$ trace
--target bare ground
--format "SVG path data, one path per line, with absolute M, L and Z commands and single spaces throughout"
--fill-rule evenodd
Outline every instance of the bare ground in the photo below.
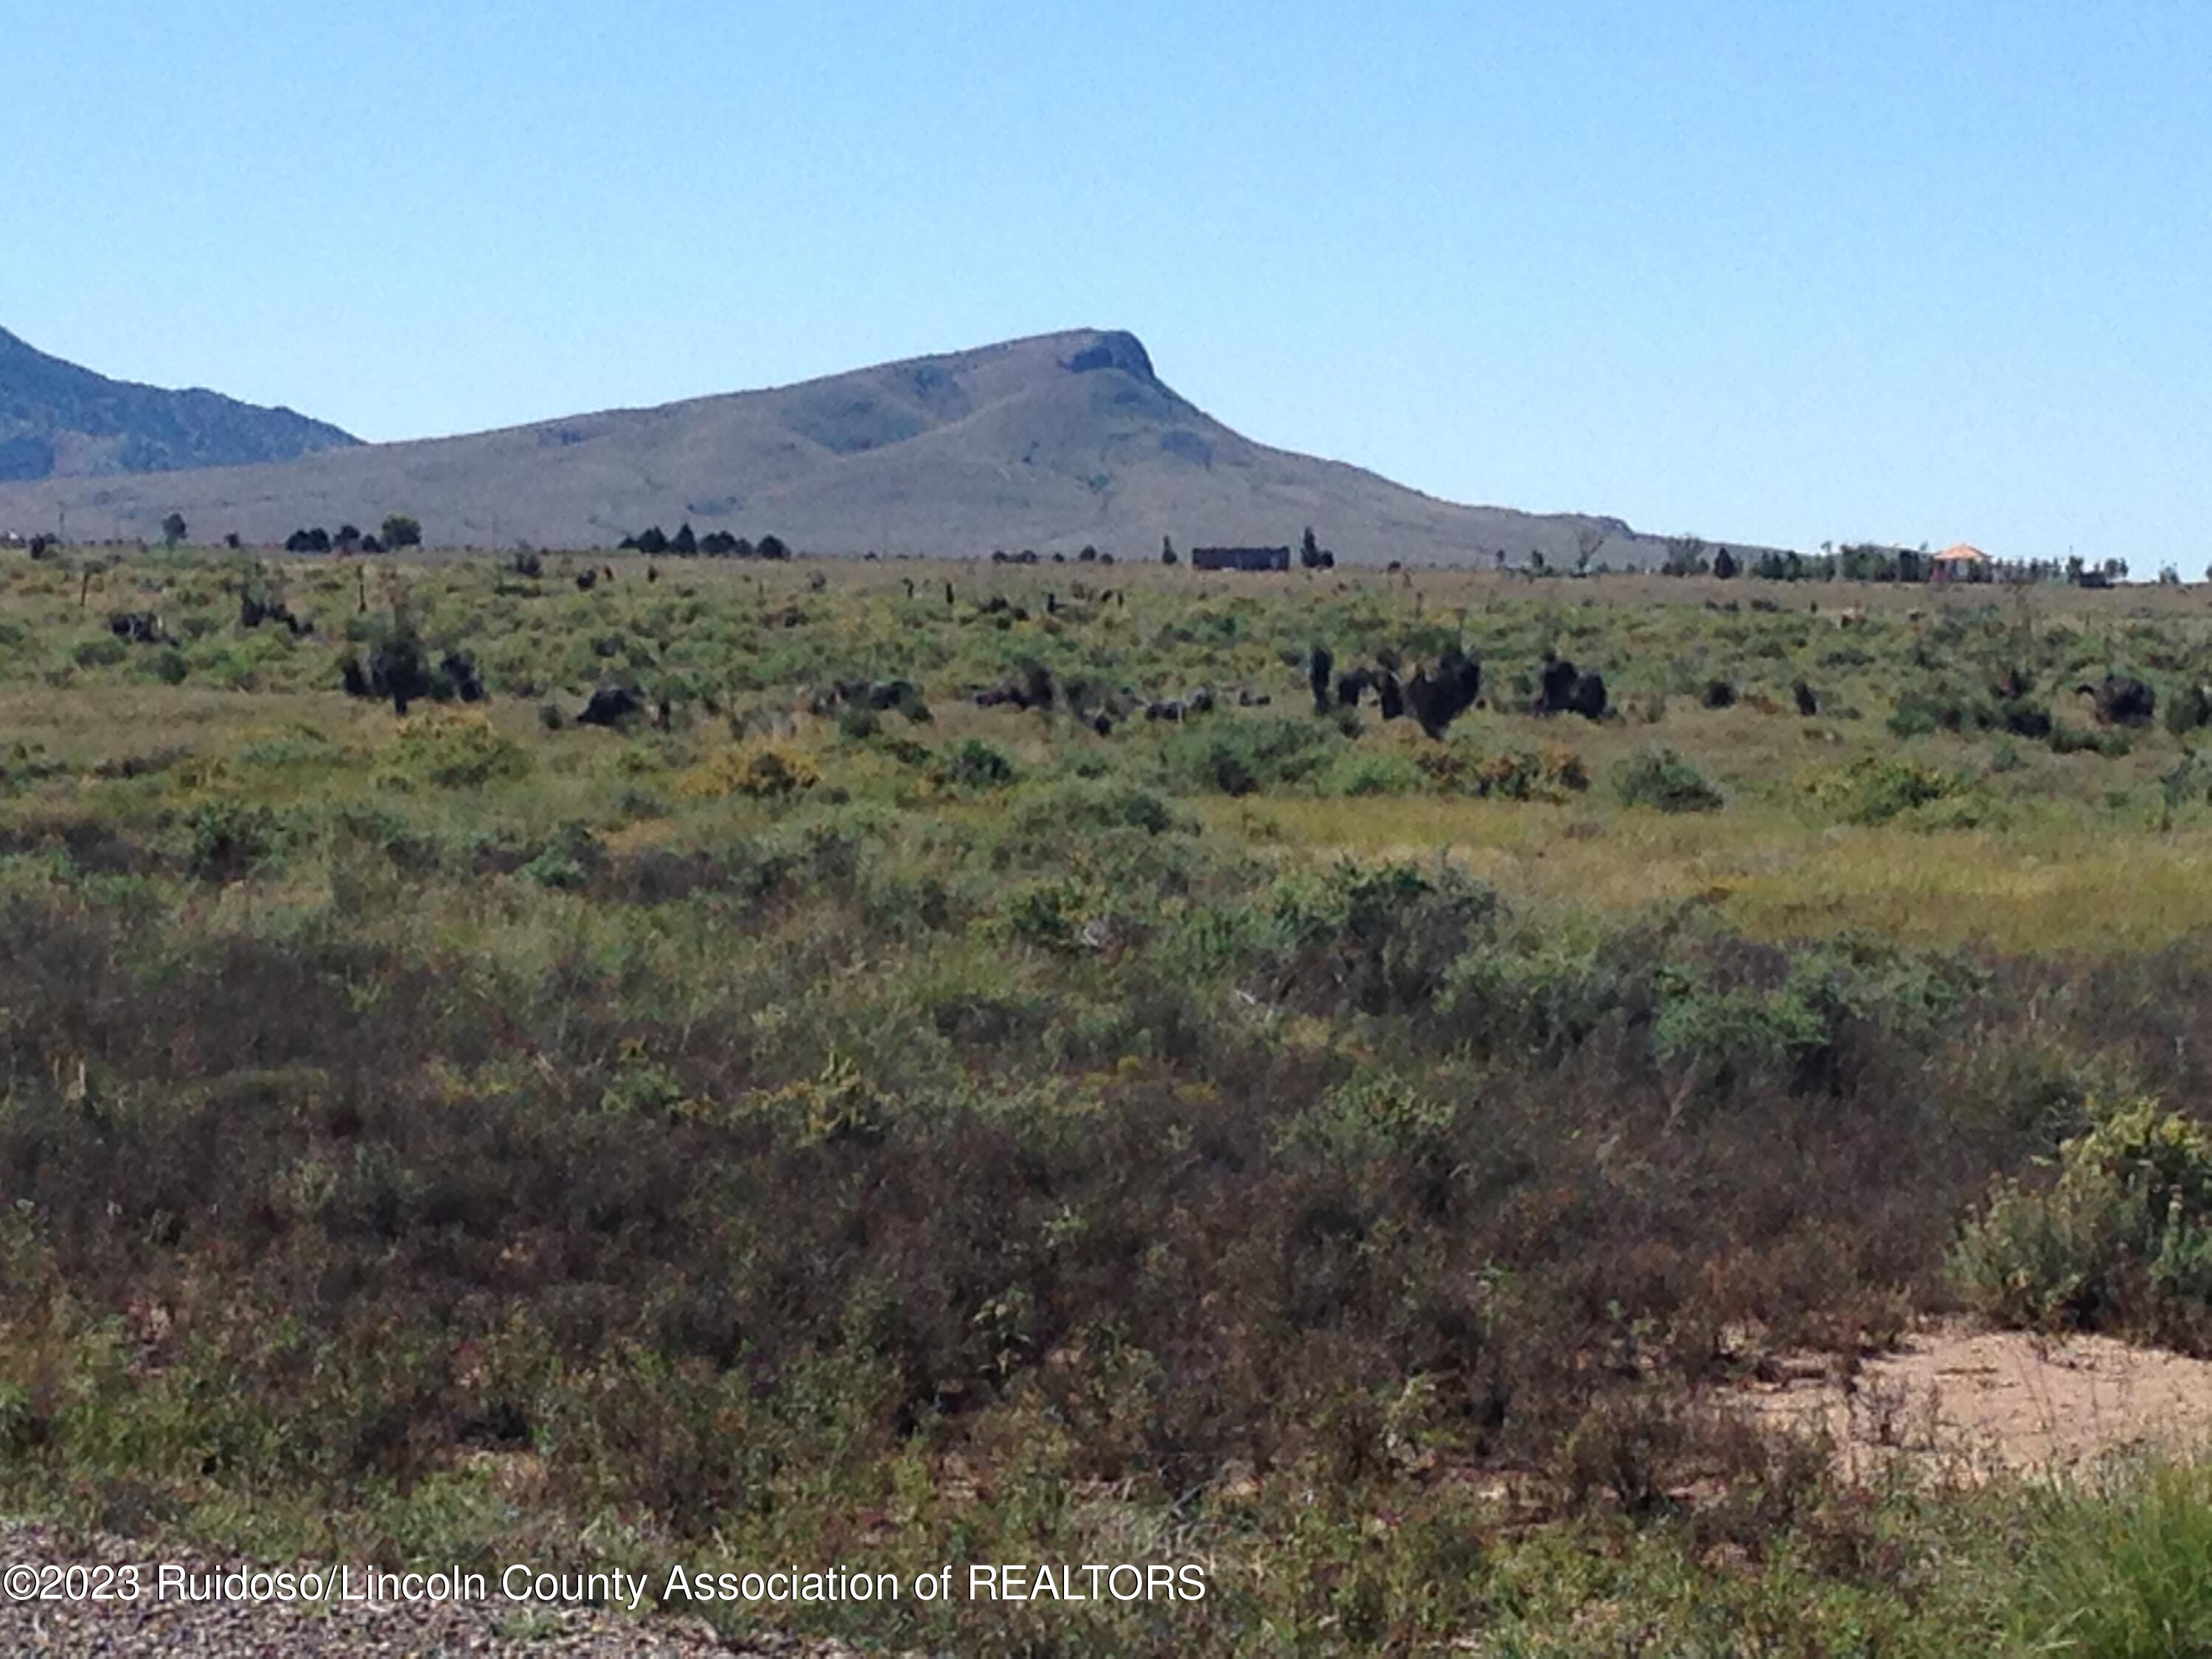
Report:
M 1942 1323 L 1915 1334 L 1898 1352 L 1864 1361 L 1853 1374 L 1819 1358 L 1784 1364 L 1778 1380 L 1748 1391 L 1753 1415 L 1766 1425 L 1826 1430 L 1836 1443 L 1838 1465 L 1850 1475 L 1863 1474 L 1899 1455 L 1938 1462 L 1968 1478 L 2001 1472 L 2059 1475 L 2086 1471 L 2106 1459 L 2153 1449 L 2187 1455 L 2212 1443 L 2212 1362 L 2091 1335 L 2053 1337 Z

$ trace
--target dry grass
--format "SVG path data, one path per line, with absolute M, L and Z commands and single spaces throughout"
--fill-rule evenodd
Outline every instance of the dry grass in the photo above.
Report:
M 2126 954 L 2156 949 L 2212 926 L 2212 830 L 2195 829 L 2123 838 L 2058 824 L 2024 834 L 1819 826 L 1779 809 L 1732 811 L 1719 820 L 1626 811 L 1598 799 L 1565 804 L 1419 799 L 1386 801 L 1328 799 L 1209 803 L 1203 814 L 1215 830 L 1244 836 L 1276 854 L 1429 860 L 1442 854 L 1507 893 L 1626 913 L 1656 903 L 1706 900 L 1730 927 L 1777 940 L 1861 928 L 1922 945 L 1980 945 L 2003 952 Z

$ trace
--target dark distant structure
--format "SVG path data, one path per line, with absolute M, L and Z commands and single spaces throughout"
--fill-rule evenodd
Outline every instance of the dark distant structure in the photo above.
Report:
M 1203 570 L 1289 571 L 1291 561 L 1291 550 L 1287 546 L 1271 547 L 1200 547 L 1191 550 L 1190 560 L 1193 568 Z

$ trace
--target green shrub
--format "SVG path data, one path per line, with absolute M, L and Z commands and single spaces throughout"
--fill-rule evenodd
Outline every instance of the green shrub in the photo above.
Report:
M 228 881 L 245 876 L 270 855 L 276 844 L 283 822 L 269 808 L 218 799 L 195 809 L 186 820 L 187 843 L 186 863 L 192 874 L 204 880 Z
M 1614 770 L 1613 781 L 1616 793 L 1625 805 L 1644 806 L 1668 812 L 1715 811 L 1723 805 L 1722 793 L 1690 763 L 1669 747 L 1646 750 L 1620 763 Z
M 1129 784 L 1085 780 L 1026 791 L 1008 811 L 1008 835 L 1039 846 L 1064 843 L 1069 835 L 1133 827 L 1155 836 L 1192 826 L 1179 818 L 1169 801 L 1156 793 Z
M 1887 724 L 1892 735 L 1905 738 L 1928 735 L 1940 729 L 1957 730 L 1961 721 L 1955 704 L 1947 699 L 1917 688 L 1899 695 Z
M 964 738 L 944 758 L 940 779 L 948 787 L 982 791 L 1006 787 L 1016 781 L 1019 775 L 1013 760 L 999 748 L 979 738 Z
M 1402 754 L 1355 748 L 1335 758 L 1316 782 L 1318 792 L 1323 795 L 1344 797 L 1392 796 L 1419 793 L 1428 781 L 1423 769 Z
M 1316 1157 L 1331 1167 L 1346 1167 L 1378 1158 L 1422 1154 L 1436 1147 L 1456 1115 L 1450 1105 L 1395 1072 L 1365 1070 L 1327 1092 L 1319 1101 L 1283 1122 L 1275 1132 L 1276 1146 L 1292 1154 Z
M 1443 988 L 1453 966 L 1499 913 L 1494 890 L 1444 863 L 1426 872 L 1402 863 L 1371 866 L 1345 861 L 1326 873 L 1287 878 L 1276 888 L 1273 921 L 1285 953 L 1279 981 L 1322 1006 L 1351 1006 L 1372 1013 L 1426 1008 Z
M 2184 735 L 2212 724 L 2212 696 L 2202 684 L 2191 683 L 2167 697 L 2165 702 L 2164 721 L 2167 730 L 2177 735 Z
M 1079 884 L 1063 878 L 1049 878 L 1018 884 L 1006 892 L 1000 908 L 1008 936 L 1018 942 L 1058 951 L 1076 949 L 1080 926 L 1097 899 Z
M 2169 807 L 2175 808 L 2212 801 L 2212 753 L 2193 750 L 2172 768 L 2161 775 L 2159 781 L 2164 800 Z
M 1344 738 L 1328 722 L 1284 716 L 1261 716 L 1251 718 L 1213 718 L 1185 726 L 1170 733 L 1160 744 L 1160 764 L 1170 787 L 1187 793 L 1238 795 L 1309 783 L 1322 772 Z
M 1670 1077 L 1677 1100 L 1756 1085 L 1799 1092 L 1845 1093 L 1871 1063 L 1923 1052 L 1942 1035 L 1951 1015 L 1979 981 L 1978 971 L 1965 960 L 1911 951 L 1876 938 L 1850 933 L 1813 948 L 1747 952 L 1723 939 L 1694 934 L 1675 939 L 1649 973 L 1652 1057 Z M 1625 988 L 1619 1000 L 1635 1000 Z
M 1836 769 L 1816 775 L 1806 786 L 1814 799 L 1844 822 L 1864 826 L 1885 823 L 1904 813 L 1951 796 L 1961 787 L 1959 779 L 1905 758 L 1867 755 Z
M 497 730 L 481 711 L 450 709 L 433 706 L 419 709 L 400 722 L 398 736 L 380 757 L 377 776 L 380 783 L 404 788 L 423 783 L 448 789 L 479 788 L 494 781 L 514 781 L 527 775 L 531 769 L 530 756 L 514 740 Z
M 2132 752 L 2133 738 L 2126 729 L 2118 727 L 2094 730 L 2076 727 L 2062 721 L 2052 724 L 2048 740 L 2051 750 L 2057 754 L 2094 753 L 2112 759 L 2124 757 Z
M 583 889 L 605 865 L 605 851 L 586 825 L 573 823 L 564 826 L 518 872 L 540 886 L 564 890 Z
M 2212 1307 L 2212 1137 L 2203 1126 L 2143 1097 L 2091 1103 L 2091 1128 L 2061 1145 L 2056 1180 L 2042 1189 L 2001 1178 L 1982 1212 L 1966 1224 L 1952 1256 L 1953 1273 L 1968 1304 L 1994 1320 L 2029 1326 L 2095 1323 L 2131 1302 L 2157 1322 Z

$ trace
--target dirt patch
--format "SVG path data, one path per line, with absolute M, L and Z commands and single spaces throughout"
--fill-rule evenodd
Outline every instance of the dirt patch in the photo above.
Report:
M 2063 1474 L 2128 1453 L 2156 1449 L 2190 1452 L 2212 1442 L 2212 1362 L 2091 1335 L 2047 1337 L 1946 1325 L 1917 1332 L 1897 1352 L 1867 1360 L 1848 1376 L 1844 1367 L 1816 1358 L 1784 1364 L 1779 1380 L 1747 1391 L 1754 1414 L 1770 1426 L 1826 1430 L 1835 1441 L 1839 1468 L 1856 1478 L 1899 1455 L 1942 1462 L 1966 1476 L 1999 1472 Z

